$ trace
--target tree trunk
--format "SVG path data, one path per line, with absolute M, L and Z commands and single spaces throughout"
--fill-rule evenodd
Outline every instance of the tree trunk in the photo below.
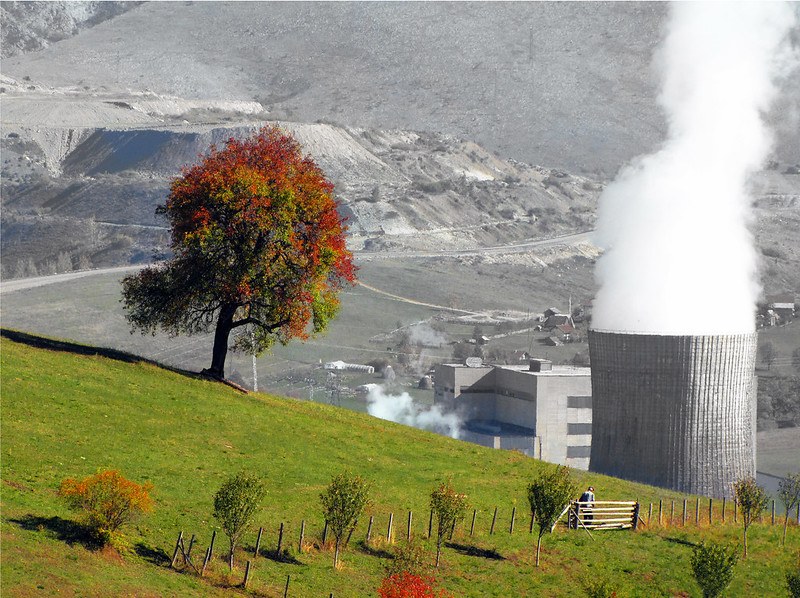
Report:
M 237 308 L 236 304 L 226 304 L 221 307 L 216 326 L 212 354 L 212 360 L 211 367 L 203 372 L 216 379 L 224 379 L 224 369 L 228 348 L 228 343 L 229 335 L 233 327 L 233 318 Z
M 743 537 L 743 558 L 747 558 L 747 526 L 744 526 Z
M 537 545 L 535 562 L 535 566 L 538 567 L 539 566 L 540 556 L 540 550 L 542 535 L 538 535 Z
M 230 544 L 230 548 L 228 558 L 229 564 L 229 568 L 231 572 L 233 571 L 234 561 L 235 542 L 231 539 Z
M 340 538 L 338 537 L 337 536 L 335 544 L 334 561 L 334 569 L 336 569 L 338 564 L 338 560 L 340 544 Z
M 788 507 L 786 510 L 785 516 L 785 520 L 783 528 L 783 532 L 781 545 L 785 547 L 785 541 L 787 530 L 788 525 L 789 513 L 790 509 Z

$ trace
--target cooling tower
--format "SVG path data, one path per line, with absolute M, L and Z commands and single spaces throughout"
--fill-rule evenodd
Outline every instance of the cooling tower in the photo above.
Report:
M 755 333 L 730 335 L 680 336 L 589 331 L 591 365 L 593 417 L 590 470 L 684 492 L 716 497 L 731 496 L 731 484 L 742 477 L 755 475 L 756 392 L 754 371 L 757 342 Z

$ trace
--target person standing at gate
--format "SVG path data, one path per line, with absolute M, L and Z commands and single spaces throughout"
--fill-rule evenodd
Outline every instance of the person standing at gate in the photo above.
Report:
M 580 511 L 586 510 L 591 508 L 592 504 L 595 500 L 594 488 L 590 485 L 587 490 L 580 496 L 579 502 L 583 504 L 580 505 Z M 593 521 L 593 516 L 591 512 L 588 513 L 582 518 L 586 521 Z

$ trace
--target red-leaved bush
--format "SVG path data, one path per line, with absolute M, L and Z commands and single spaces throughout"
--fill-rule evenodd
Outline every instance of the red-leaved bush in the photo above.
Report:
M 378 590 L 379 598 L 448 598 L 450 595 L 444 590 L 435 588 L 435 580 L 431 577 L 424 577 L 404 571 L 400 573 L 391 575 L 383 579 L 382 583 Z
M 117 470 L 107 470 L 80 480 L 66 479 L 61 482 L 59 493 L 72 508 L 82 513 L 85 525 L 96 538 L 104 543 L 108 542 L 114 532 L 140 514 L 152 510 L 153 502 L 149 494 L 153 487 L 149 482 L 141 485 L 126 479 Z

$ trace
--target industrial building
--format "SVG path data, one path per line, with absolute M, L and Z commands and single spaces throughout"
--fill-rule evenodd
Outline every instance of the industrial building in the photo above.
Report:
M 733 481 L 755 475 L 756 383 L 754 372 L 756 353 L 756 334 L 681 336 L 612 332 L 589 330 L 594 426 L 590 470 L 684 492 L 717 497 L 731 497 Z
M 529 365 L 484 365 L 478 360 L 468 360 L 468 364 L 448 364 L 438 365 L 435 372 L 434 401 L 445 409 L 459 414 L 465 423 L 459 438 L 488 447 L 518 450 L 530 456 L 584 470 L 588 469 L 592 442 L 592 406 L 590 369 L 586 367 L 553 365 L 549 360 L 531 359 Z

